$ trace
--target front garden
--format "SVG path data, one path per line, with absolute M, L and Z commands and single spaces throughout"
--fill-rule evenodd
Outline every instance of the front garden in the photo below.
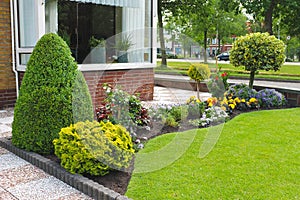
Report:
M 225 198 L 264 198 L 270 196 L 276 198 L 297 198 L 296 188 L 299 184 L 299 155 L 296 150 L 299 145 L 299 109 L 281 109 L 288 107 L 288 103 L 282 94 L 272 89 L 266 89 L 257 91 L 244 84 L 227 85 L 228 74 L 219 71 L 211 76 L 207 65 L 201 64 L 191 65 L 187 73 L 198 85 L 201 80 L 209 78 L 208 88 L 213 96 L 202 102 L 198 96 L 188 97 L 186 102 L 178 104 L 155 104 L 146 108 L 140 100 L 137 94 L 129 94 L 116 85 L 103 84 L 103 89 L 106 93 L 106 100 L 93 111 L 92 102 L 84 79 L 77 67 L 66 44 L 56 34 L 45 34 L 37 44 L 29 61 L 15 109 L 11 143 L 17 147 L 44 155 L 55 160 L 70 173 L 81 174 L 123 194 L 126 192 L 128 183 L 133 173 L 126 195 L 135 199 L 172 199 Z M 251 74 L 256 70 L 253 65 Z M 240 113 L 257 111 L 240 115 Z

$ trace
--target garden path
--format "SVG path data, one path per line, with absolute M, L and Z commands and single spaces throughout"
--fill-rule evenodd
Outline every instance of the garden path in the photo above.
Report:
M 66 200 L 86 199 L 87 200 L 91 198 L 61 181 L 50 175 L 45 173 L 45 172 L 29 163 L 3 148 L 0 147 L 0 199 L 13 200 L 43 199 L 45 200 L 49 199 Z M 7 137 L 11 137 L 11 126 L 13 119 L 13 109 L 9 109 L 5 110 L 0 110 L 0 138 Z

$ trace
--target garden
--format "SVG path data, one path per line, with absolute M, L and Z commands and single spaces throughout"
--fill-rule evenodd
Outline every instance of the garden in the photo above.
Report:
M 190 64 L 187 74 L 198 84 L 203 80 L 209 79 L 208 87 L 213 96 L 204 101 L 200 101 L 197 88 L 197 96 L 188 97 L 186 102 L 178 104 L 153 104 L 147 107 L 139 98 L 137 94 L 129 94 L 120 87 L 114 85 L 104 84 L 103 89 L 106 93 L 106 99 L 94 110 L 88 89 L 83 76 L 77 68 L 67 44 L 56 34 L 51 33 L 43 36 L 37 44 L 29 60 L 15 108 L 12 129 L 12 143 L 17 147 L 38 153 L 58 162 L 70 173 L 83 175 L 133 199 L 179 199 L 244 198 L 275 198 L 297 199 L 299 183 L 299 134 L 300 112 L 299 108 L 290 108 L 283 94 L 273 89 L 265 89 L 258 91 L 252 88 L 251 82 L 258 68 L 248 63 L 233 62 L 236 66 L 244 65 L 251 75 L 249 85 L 243 84 L 228 85 L 227 81 L 229 74 L 220 70 L 212 74 L 207 64 Z M 278 43 L 276 47 L 277 58 L 276 62 L 267 60 L 263 63 L 264 69 L 278 70 L 283 61 L 281 47 Z M 268 41 L 268 35 L 254 35 L 262 41 Z M 236 55 L 237 62 L 242 53 Z

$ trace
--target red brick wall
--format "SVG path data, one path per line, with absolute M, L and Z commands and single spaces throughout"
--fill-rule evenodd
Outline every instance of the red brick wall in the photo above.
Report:
M 153 100 L 154 84 L 154 74 L 153 69 L 130 69 L 128 70 L 104 71 L 99 71 L 83 72 L 90 91 L 94 105 L 97 107 L 103 101 L 105 97 L 105 93 L 103 89 L 103 83 L 107 83 L 112 85 L 112 87 L 120 86 L 124 90 L 130 93 L 130 94 L 139 93 L 141 100 Z
M 11 29 L 10 22 L 11 24 L 10 17 L 10 0 L 1 0 L 0 3 L 0 59 L 0 109 L 14 106 L 16 98 L 16 91 L 15 76 L 12 70 L 12 66 L 11 43 Z
M 136 93 L 140 94 L 140 100 L 153 100 L 154 84 L 154 73 L 153 69 L 129 69 L 127 70 L 119 70 L 111 71 L 113 70 L 103 71 L 93 71 L 83 72 L 85 78 L 93 101 L 93 106 L 97 107 L 102 103 L 105 98 L 105 93 L 103 89 L 103 84 L 106 83 L 110 84 L 113 87 L 120 86 L 124 90 L 131 94 L 136 94 Z M 24 72 L 19 73 L 20 83 L 24 75 Z

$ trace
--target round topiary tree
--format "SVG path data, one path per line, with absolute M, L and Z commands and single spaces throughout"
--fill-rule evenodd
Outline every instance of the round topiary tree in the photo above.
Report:
M 210 70 L 207 64 L 191 64 L 191 66 L 189 68 L 187 73 L 190 78 L 194 80 L 195 80 L 197 89 L 197 98 L 200 99 L 199 96 L 199 88 L 200 82 L 205 80 L 209 78 L 210 76 Z
M 53 33 L 49 33 L 44 35 L 37 43 L 28 62 L 26 72 L 23 78 L 19 96 L 16 103 L 14 111 L 14 120 L 12 126 L 12 143 L 17 147 L 43 154 L 50 154 L 54 152 L 53 139 L 57 138 L 61 128 L 66 127 L 78 121 L 93 120 L 93 109 L 90 95 L 86 84 L 82 74 L 77 69 L 77 65 L 71 55 L 71 51 L 65 42 L 57 35 Z
M 285 62 L 285 46 L 283 42 L 274 36 L 270 36 L 269 33 L 252 33 L 245 36 L 240 37 L 235 41 L 231 50 L 230 57 L 230 63 L 236 67 L 240 66 L 244 66 L 246 71 L 250 72 L 249 88 L 253 88 L 254 77 L 257 70 L 265 70 L 267 71 L 272 70 L 276 71 L 280 69 L 281 65 Z

